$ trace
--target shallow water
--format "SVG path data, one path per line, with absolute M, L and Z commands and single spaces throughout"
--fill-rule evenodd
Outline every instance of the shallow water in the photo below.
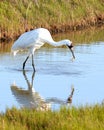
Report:
M 12 108 L 10 107 L 15 106 L 18 108 L 23 107 L 47 109 L 58 109 L 60 105 L 66 105 L 69 107 L 74 105 L 75 106 L 85 105 L 87 104 L 92 105 L 96 103 L 102 103 L 104 98 L 104 78 L 103 80 L 104 74 L 104 52 L 103 50 L 104 46 L 104 42 L 100 40 L 99 41 L 84 43 L 79 43 L 75 45 L 74 50 L 76 58 L 73 62 L 71 59 L 71 54 L 68 48 L 50 48 L 44 47 L 35 52 L 35 60 L 34 58 L 35 63 L 36 71 L 34 75 L 33 74 L 33 70 L 31 66 L 31 57 L 29 60 L 26 65 L 26 71 L 24 74 L 22 71 L 22 64 L 24 60 L 26 57 L 26 53 L 21 53 L 17 54 L 14 58 L 9 51 L 5 52 L 0 52 L 0 107 L 0 111 L 5 111 L 6 107 Z M 72 98 L 72 103 L 67 103 L 67 100 L 71 93 L 72 89 L 73 88 L 74 88 L 74 92 Z

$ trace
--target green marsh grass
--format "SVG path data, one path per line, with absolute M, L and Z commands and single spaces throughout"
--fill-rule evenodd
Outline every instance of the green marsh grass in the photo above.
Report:
M 32 110 L 26 109 L 17 109 L 14 107 L 10 109 L 7 109 L 5 113 L 1 113 L 0 116 L 0 125 L 1 129 L 10 130 L 20 130 L 18 129 L 27 130 L 103 130 L 104 126 L 104 105 L 102 104 L 100 105 L 96 104 L 98 105 L 91 106 L 77 107 L 79 108 L 74 107 L 70 108 L 60 108 L 60 110 L 54 111 L 48 110 L 50 111 L 37 111 L 33 109 Z
M 98 23 L 104 22 L 104 4 L 103 0 L 57 0 L 51 0 L 47 1 L 43 0 L 30 0 L 32 1 L 26 0 L 4 0 L 0 2 L 0 33 L 2 33 L 4 32 L 12 37 L 16 35 L 18 36 L 19 35 L 25 31 L 39 27 L 44 27 L 57 32 L 58 31 L 73 30 L 77 30 L 77 29 L 92 25 L 93 26 Z

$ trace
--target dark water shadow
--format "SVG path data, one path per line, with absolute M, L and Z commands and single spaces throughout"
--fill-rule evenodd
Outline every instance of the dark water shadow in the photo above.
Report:
M 7 68 L 7 69 L 12 71 L 23 72 L 23 69 L 21 68 Z M 27 69 L 24 71 L 28 72 L 32 72 L 34 70 L 30 69 Z
M 69 76 L 75 76 L 73 77 L 79 76 L 83 74 L 83 71 L 76 69 L 77 67 L 77 65 L 70 65 L 70 62 L 68 65 L 67 63 L 65 64 L 62 63 L 61 65 L 57 63 L 54 62 L 50 64 L 44 63 L 43 64 L 40 60 L 39 62 L 36 66 L 36 73 L 39 74 L 45 75 L 43 74 L 48 75 L 60 75 L 58 76 L 62 75 Z M 15 66 L 11 66 L 9 67 L 4 67 L 2 68 L 6 71 L 15 72 L 21 72 L 23 71 L 22 67 Z M 25 70 L 27 72 L 33 72 L 33 68 L 32 68 L 28 65 Z

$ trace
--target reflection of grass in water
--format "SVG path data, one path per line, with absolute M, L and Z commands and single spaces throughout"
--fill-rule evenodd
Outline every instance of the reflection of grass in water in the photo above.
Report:
M 61 39 L 69 39 L 75 44 L 83 44 L 84 43 L 89 44 L 93 42 L 102 41 L 104 41 L 104 29 L 103 31 L 104 27 L 101 28 L 93 28 L 80 31 L 76 31 L 63 33 L 55 35 L 53 35 L 53 39 L 55 39 L 57 41 Z M 50 45 L 46 44 L 44 46 L 48 47 Z M 64 45 L 63 47 L 65 47 Z
M 11 47 L 12 43 L 7 43 L 9 44 L 4 43 L 0 43 L 0 53 L 6 52 L 10 52 L 11 51 Z
M 30 129 L 31 130 L 62 130 L 71 130 L 69 129 L 76 130 L 82 129 L 87 130 L 96 130 L 103 129 L 104 127 L 104 105 L 102 104 L 103 105 L 98 105 L 81 107 L 77 108 L 73 107 L 68 109 L 66 108 L 62 108 L 58 111 L 50 111 L 52 110 L 46 111 L 38 111 L 34 110 L 22 109 L 19 110 L 15 108 L 9 109 L 8 108 L 4 114 L 0 114 L 0 129 L 13 130 L 25 129 L 26 130 Z
M 81 31 L 77 31 L 69 32 L 61 34 L 54 35 L 54 38 L 57 40 L 61 39 L 65 39 L 65 38 L 69 39 L 73 41 L 73 43 L 77 44 L 81 44 L 85 43 L 88 44 L 92 42 L 100 41 L 104 41 L 104 27 L 100 28 L 96 28 L 86 29 Z
M 81 31 L 76 31 L 63 33 L 55 35 L 52 36 L 54 40 L 58 41 L 59 40 L 64 39 L 68 39 L 72 40 L 74 44 L 84 44 L 82 43 L 90 44 L 92 42 L 100 41 L 104 41 L 104 27 L 100 28 L 94 28 L 88 29 Z M 11 43 L 5 44 L 6 43 L 0 44 L 0 52 L 10 52 L 12 43 L 14 42 L 12 41 Z M 49 48 L 54 47 L 48 44 L 44 44 L 44 48 L 45 47 Z M 61 45 L 60 47 L 62 47 Z M 64 45 L 63 47 L 65 47 Z

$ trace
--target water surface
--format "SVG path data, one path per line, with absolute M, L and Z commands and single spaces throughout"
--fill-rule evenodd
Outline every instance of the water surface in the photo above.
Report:
M 63 105 L 67 105 L 67 101 L 67 100 L 71 93 L 73 87 L 74 91 L 72 99 L 72 103 L 68 104 L 69 107 L 73 105 L 76 106 L 85 105 L 87 104 L 92 105 L 96 103 L 102 103 L 102 102 L 104 98 L 104 86 L 103 88 L 104 82 L 103 78 L 104 76 L 104 53 L 103 49 L 104 47 L 104 43 L 102 37 L 98 39 L 90 42 L 88 41 L 82 43 L 79 39 L 79 43 L 78 44 L 76 40 L 76 46 L 75 44 L 74 50 L 76 58 L 74 62 L 71 59 L 71 54 L 68 48 L 50 48 L 44 47 L 35 52 L 35 57 L 34 61 L 35 61 L 36 72 L 33 77 L 33 70 L 31 66 L 31 57 L 29 60 L 26 65 L 26 70 L 25 75 L 22 71 L 22 64 L 26 57 L 26 52 L 17 54 L 14 58 L 10 53 L 10 48 L 9 51 L 1 51 L 0 54 L 0 107 L 0 111 L 4 111 L 7 107 L 11 108 L 12 106 L 16 106 L 17 108 L 24 107 L 28 106 L 27 107 L 31 108 L 33 107 L 38 108 L 39 106 L 43 109 L 51 108 L 54 109 L 58 109 L 60 104 Z M 59 39 L 61 38 L 58 35 Z M 82 36 L 81 34 L 78 36 Z

